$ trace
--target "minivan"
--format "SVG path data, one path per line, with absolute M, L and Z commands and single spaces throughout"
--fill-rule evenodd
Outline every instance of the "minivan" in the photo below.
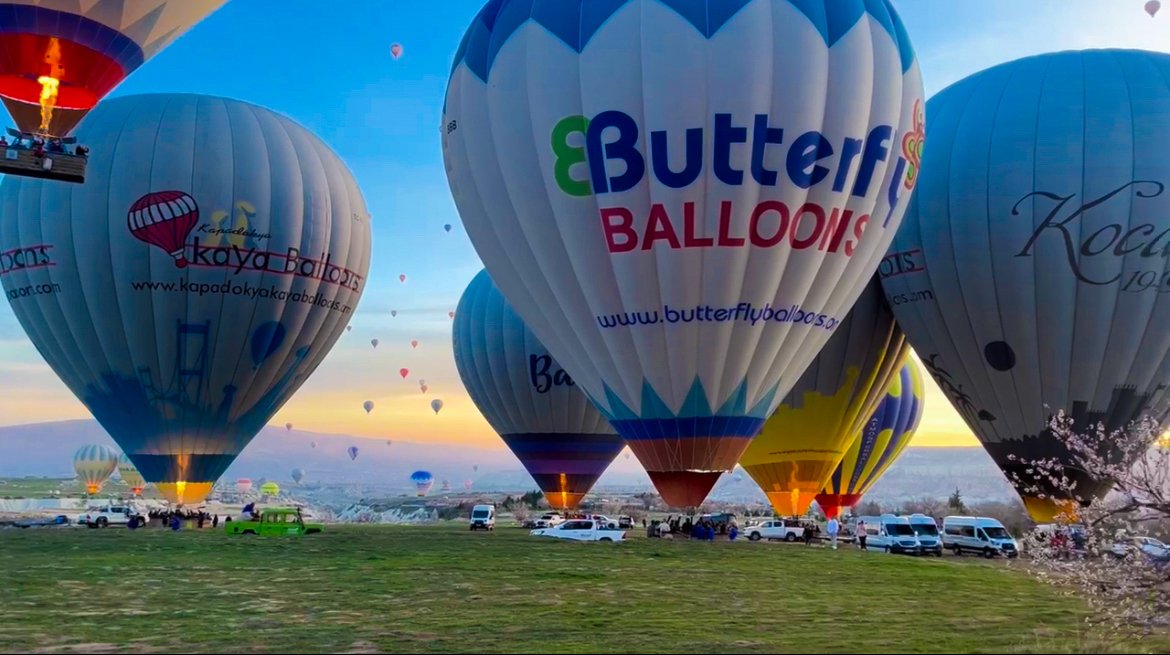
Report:
M 908 519 L 890 514 L 884 514 L 880 516 L 864 516 L 858 518 L 858 522 L 864 521 L 867 537 L 866 549 L 875 549 L 890 553 L 904 553 L 917 555 L 920 551 L 920 544 L 915 532 Z
M 921 554 L 934 554 L 941 557 L 943 550 L 942 538 L 936 522 L 934 518 L 920 513 L 916 513 L 906 517 L 918 538 Z
M 477 505 L 473 507 L 470 518 L 469 530 L 475 530 L 482 529 L 490 531 L 494 531 L 495 519 L 495 510 L 494 505 Z
M 943 547 L 951 550 L 957 555 L 961 555 L 964 551 L 978 553 L 990 559 L 998 555 L 1011 558 L 1017 557 L 1020 551 L 1018 543 L 998 520 L 988 517 L 948 516 L 943 519 Z

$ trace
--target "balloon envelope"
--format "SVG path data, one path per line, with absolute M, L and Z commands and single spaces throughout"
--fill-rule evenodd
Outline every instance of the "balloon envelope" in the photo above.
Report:
M 4 0 L 0 5 L 0 95 L 21 131 L 65 135 L 114 88 L 140 66 L 223 4 L 227 0 L 135 0 L 131 2 L 79 2 L 75 0 Z
M 413 472 L 410 478 L 416 489 L 416 495 L 420 497 L 425 496 L 429 491 L 433 485 L 434 479 L 432 474 L 427 471 L 420 470 Z
M 278 495 L 280 492 L 280 487 L 276 482 L 268 481 L 261 485 L 260 490 L 263 495 L 272 496 Z
M 435 399 L 431 401 L 430 406 L 437 415 L 442 408 L 444 403 L 441 399 Z
M 898 458 L 908 445 L 916 430 L 924 410 L 924 386 L 921 372 L 912 359 L 908 359 L 886 389 L 876 408 L 853 442 L 845 456 L 816 500 L 827 518 L 836 518 L 843 507 L 854 507 Z
M 296 484 L 302 482 L 305 476 L 305 471 L 300 468 L 294 468 L 291 473 L 291 477 Z
M 137 496 L 141 494 L 145 486 L 145 481 L 141 474 L 134 465 L 123 452 L 118 459 L 117 469 L 121 478 L 131 489 L 132 494 Z
M 1145 3 L 1144 8 L 1147 13 L 1153 18 L 1159 10 L 1161 6 L 1161 2 L 1158 0 L 1150 0 Z
M 347 453 L 351 460 L 355 460 L 359 452 L 359 450 L 356 446 L 352 446 L 347 449 Z
M 1028 473 L 1034 460 L 1072 461 L 1064 443 L 1047 429 L 1050 415 L 1063 410 L 1079 432 L 1101 422 L 1110 433 L 1145 415 L 1164 423 L 1170 408 L 1170 305 L 1164 255 L 1170 220 L 1170 55 L 1139 51 L 1093 50 L 1055 53 L 1017 60 L 975 74 L 941 91 L 926 105 L 933 141 L 925 148 L 923 174 L 906 220 L 882 266 L 883 285 L 901 327 L 930 374 L 1002 470 L 1012 479 L 1036 522 L 1048 522 L 1068 508 L 1075 495 L 1084 503 L 1106 492 L 1110 483 L 1066 470 L 1076 488 L 1073 494 Z
M 369 263 L 369 221 L 359 189 L 343 163 L 322 141 L 292 121 L 268 110 L 234 100 L 187 94 L 125 96 L 103 103 L 88 116 L 78 136 L 93 146 L 87 183 L 76 186 L 8 175 L 0 186 L 0 252 L 30 254 L 21 266 L 4 266 L 0 279 L 17 319 L 47 362 L 142 472 L 172 502 L 198 503 L 246 445 L 317 367 L 338 337 L 360 297 Z
M 98 493 L 105 482 L 111 476 L 118 466 L 119 456 L 115 450 L 105 445 L 96 444 L 83 446 L 75 451 L 73 458 L 73 466 L 78 478 L 86 487 L 87 493 L 92 494 Z
M 882 294 L 876 275 L 834 334 L 803 374 L 741 458 L 740 463 L 765 493 L 779 516 L 802 516 L 824 486 L 901 367 L 908 353 L 904 335 L 895 323 L 893 315 Z
M 391 45 L 390 51 L 394 59 L 398 59 L 401 55 L 403 51 L 403 47 L 400 43 L 395 43 Z
M 669 506 L 696 507 L 723 472 L 730 469 L 860 294 L 892 239 L 913 186 L 921 133 L 921 75 L 904 29 L 889 1 L 668 0 L 502 0 L 490 2 L 475 18 L 458 50 L 447 90 L 442 135 L 448 180 L 467 232 L 493 279 L 523 320 L 630 444 Z
M 368 415 L 376 405 L 371 401 L 368 400 L 363 403 L 363 408 Z
M 458 317 L 453 326 L 453 348 L 458 372 L 473 402 L 532 476 L 553 509 L 574 509 L 625 445 L 623 440 L 545 349 L 508 304 L 485 270 L 481 272 L 470 283 L 458 303 Z
M 246 493 L 250 491 L 253 485 L 252 480 L 245 478 L 241 478 L 236 481 L 236 488 L 237 492 L 242 493 Z

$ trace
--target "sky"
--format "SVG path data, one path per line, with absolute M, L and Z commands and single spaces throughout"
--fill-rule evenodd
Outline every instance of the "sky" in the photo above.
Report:
M 231 0 L 131 75 L 110 97 L 157 92 L 188 92 L 231 97 L 271 108 L 297 121 L 331 145 L 353 171 L 372 215 L 374 254 L 368 285 L 351 326 L 318 370 L 271 422 L 311 431 L 416 441 L 504 448 L 461 387 L 452 357 L 449 313 L 481 264 L 464 232 L 448 188 L 441 152 L 439 123 L 452 56 L 482 0 L 347 0 L 343 3 L 314 0 Z M 1018 57 L 1059 50 L 1122 46 L 1162 51 L 1170 50 L 1170 8 L 1152 19 L 1143 10 L 1144 0 L 894 0 L 920 59 L 927 97 L 969 74 Z M 7 304 L 0 302 L 0 426 L 89 417 L 88 411 L 58 380 L 26 338 Z M 925 414 L 914 443 L 923 446 L 978 445 L 975 439 L 930 378 Z M 446 403 L 439 416 L 428 405 L 434 396 Z M 390 46 L 397 41 L 404 49 L 398 61 L 390 57 Z M 423 396 L 416 381 L 425 378 L 431 393 Z M 367 399 L 376 403 L 368 416 L 361 407 Z M 409 381 L 398 376 L 401 367 L 412 369 Z

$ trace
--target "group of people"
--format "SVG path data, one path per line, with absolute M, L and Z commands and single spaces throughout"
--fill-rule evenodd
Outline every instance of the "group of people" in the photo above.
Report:
M 61 139 L 53 137 L 46 139 L 42 136 L 29 134 L 22 134 L 18 136 L 12 136 L 11 143 L 5 135 L 0 135 L 0 148 L 31 149 L 36 157 L 43 157 L 46 153 L 53 154 L 64 154 L 75 155 L 84 157 L 88 155 L 88 148 L 81 145 L 74 146 L 71 151 Z
M 209 514 L 201 510 L 152 510 L 148 510 L 148 518 L 150 522 L 158 521 L 161 528 L 169 528 L 174 531 L 178 531 L 182 529 L 184 523 L 194 523 L 198 529 L 204 529 L 208 523 L 213 529 L 218 527 L 220 520 L 218 514 Z M 231 521 L 230 515 L 224 520 Z M 141 527 L 132 525 L 131 528 Z

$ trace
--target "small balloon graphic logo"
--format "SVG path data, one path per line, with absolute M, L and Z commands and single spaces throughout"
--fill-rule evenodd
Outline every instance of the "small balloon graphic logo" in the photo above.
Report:
M 186 268 L 189 263 L 185 256 L 186 239 L 199 220 L 199 209 L 194 199 L 184 192 L 171 190 L 146 194 L 133 203 L 128 212 L 127 220 L 129 229 L 132 235 L 139 240 L 162 249 L 173 257 L 177 268 Z

